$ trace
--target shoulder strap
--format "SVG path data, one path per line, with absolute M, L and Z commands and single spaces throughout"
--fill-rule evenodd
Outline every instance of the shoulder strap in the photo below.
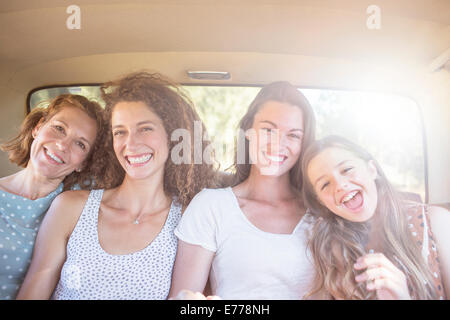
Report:
M 87 234 L 97 233 L 97 222 L 98 212 L 103 193 L 103 188 L 98 190 L 92 190 L 89 194 L 88 198 L 81 213 L 80 217 L 72 233 L 71 238 L 76 239 L 80 238 L 81 239 L 85 238 Z
M 429 266 L 433 276 L 434 284 L 441 299 L 445 298 L 445 293 L 443 290 L 443 285 L 440 270 L 440 264 L 439 264 L 437 248 L 434 242 L 426 205 L 418 205 L 408 211 L 409 228 L 410 227 L 414 240 L 421 246 L 421 255 Z

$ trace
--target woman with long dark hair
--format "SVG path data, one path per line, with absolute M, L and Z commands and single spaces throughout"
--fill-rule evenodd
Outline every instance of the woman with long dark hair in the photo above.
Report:
M 306 255 L 306 237 L 309 223 L 305 214 L 306 210 L 301 200 L 301 173 L 300 163 L 304 148 L 313 141 L 315 129 L 314 115 L 307 100 L 297 89 L 287 82 L 275 82 L 261 89 L 241 121 L 235 159 L 235 181 L 232 187 L 217 189 L 206 189 L 196 195 L 186 210 L 175 232 L 179 239 L 179 248 L 175 263 L 170 296 L 180 298 L 199 298 L 202 294 L 192 295 L 192 292 L 203 292 L 209 277 L 212 294 L 225 299 L 297 299 L 310 289 L 309 284 L 314 271 Z

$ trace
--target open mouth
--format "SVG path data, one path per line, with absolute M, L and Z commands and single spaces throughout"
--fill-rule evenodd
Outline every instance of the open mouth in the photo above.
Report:
M 341 200 L 341 206 L 343 206 L 348 209 L 352 211 L 357 211 L 362 208 L 364 201 L 361 191 L 357 190 L 347 193 Z
M 274 163 L 279 164 L 283 163 L 287 158 L 287 156 L 281 155 L 270 155 L 266 153 L 265 152 L 265 157 L 271 162 L 269 163 Z
M 58 164 L 63 164 L 65 163 L 61 158 L 54 154 L 50 151 L 44 147 L 44 152 L 46 156 Z
M 143 154 L 145 155 L 131 156 L 125 156 L 126 159 L 129 165 L 137 166 L 144 165 L 150 161 L 153 156 L 152 154 Z

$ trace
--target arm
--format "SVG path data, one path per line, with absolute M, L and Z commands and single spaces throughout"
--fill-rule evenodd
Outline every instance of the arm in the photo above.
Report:
M 429 207 L 428 211 L 431 227 L 433 233 L 439 256 L 441 274 L 445 292 L 448 300 L 450 298 L 450 235 L 449 231 L 450 225 L 450 212 L 444 208 L 438 207 Z
M 61 269 L 66 257 L 66 248 L 67 242 L 79 218 L 84 202 L 80 202 L 80 196 L 86 193 L 83 191 L 67 191 L 55 198 L 44 219 L 38 233 L 36 240 L 31 264 L 17 297 L 17 299 L 49 299 L 51 296 L 59 280 Z
M 181 290 L 186 289 L 195 292 L 203 292 L 208 279 L 210 269 L 215 253 L 198 245 L 193 245 L 180 240 L 179 239 L 177 253 L 173 271 L 171 289 L 168 296 L 172 298 L 178 295 Z

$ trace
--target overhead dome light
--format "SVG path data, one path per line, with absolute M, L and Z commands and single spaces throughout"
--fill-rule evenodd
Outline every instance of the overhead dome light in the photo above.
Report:
M 229 72 L 211 71 L 187 71 L 188 76 L 192 79 L 201 80 L 227 80 L 231 79 L 231 75 Z

